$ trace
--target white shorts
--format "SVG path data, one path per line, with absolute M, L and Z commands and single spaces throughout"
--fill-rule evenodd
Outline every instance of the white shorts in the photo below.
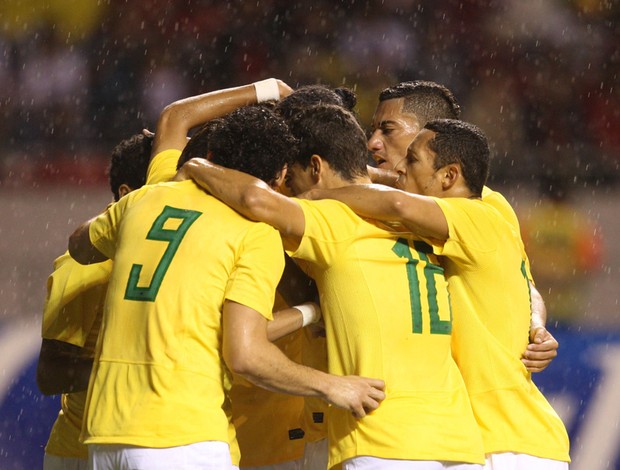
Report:
M 150 448 L 124 445 L 104 444 L 89 444 L 89 465 L 92 470 L 168 470 L 172 469 L 195 470 L 201 469 L 208 470 L 233 470 L 238 468 L 232 464 L 228 443 L 217 441 L 205 441 L 183 446 L 164 448 Z
M 44 454 L 43 470 L 88 470 L 88 460 L 86 459 L 63 457 L 47 454 Z
M 483 470 L 568 470 L 569 466 L 568 462 L 541 458 L 525 454 L 505 453 L 486 454 L 486 464 Z
M 478 464 L 462 463 L 457 462 L 439 461 L 406 460 L 386 459 L 368 456 L 359 456 L 344 461 L 342 465 L 342 470 L 375 470 L 379 469 L 384 470 L 482 470 L 483 466 Z
M 328 442 L 326 438 L 317 441 L 305 443 L 302 467 L 302 470 L 324 470 L 328 468 Z

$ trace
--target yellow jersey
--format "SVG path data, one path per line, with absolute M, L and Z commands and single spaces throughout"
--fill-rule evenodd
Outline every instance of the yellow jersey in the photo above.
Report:
M 231 442 L 228 394 L 231 377 L 221 357 L 221 312 L 225 299 L 248 306 L 271 320 L 275 289 L 283 269 L 282 243 L 276 231 L 267 225 L 251 222 L 204 192 L 190 180 L 141 188 L 127 195 L 91 223 L 90 238 L 96 248 L 115 262 L 108 289 L 100 339 L 88 393 L 83 436 L 86 443 L 112 443 L 150 447 L 169 447 L 210 440 Z
M 413 242 L 362 219 L 342 203 L 330 200 L 316 201 L 297 200 L 305 215 L 305 232 L 299 247 L 289 255 L 304 261 L 306 270 L 317 282 L 326 328 L 329 372 L 338 375 L 358 375 L 383 379 L 386 385 L 386 398 L 375 411 L 358 421 L 346 410 L 330 407 L 327 419 L 330 467 L 350 458 L 363 455 L 389 459 L 416 460 L 436 460 L 475 463 L 484 463 L 481 437 L 473 415 L 463 380 L 451 353 L 452 312 L 444 272 L 430 246 L 422 242 Z
M 449 236 L 445 243 L 433 242 L 435 253 L 441 257 L 448 283 L 454 313 L 453 334 L 453 353 L 465 380 L 474 412 L 482 433 L 486 453 L 508 452 L 521 453 L 554 460 L 569 461 L 569 445 L 566 430 L 559 417 L 532 381 L 531 376 L 520 359 L 529 341 L 531 307 L 528 280 L 519 234 L 500 212 L 485 201 L 461 198 L 436 199 L 448 222 Z

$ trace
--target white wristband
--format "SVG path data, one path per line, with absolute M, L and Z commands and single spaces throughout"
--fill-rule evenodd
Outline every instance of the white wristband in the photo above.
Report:
M 320 311 L 311 303 L 303 303 L 305 304 L 298 305 L 293 307 L 301 312 L 302 316 L 302 328 L 310 324 L 318 322 L 321 317 Z
M 273 100 L 280 100 L 280 94 L 278 84 L 276 78 L 271 78 L 260 81 L 254 83 L 257 101 L 259 103 L 266 101 Z

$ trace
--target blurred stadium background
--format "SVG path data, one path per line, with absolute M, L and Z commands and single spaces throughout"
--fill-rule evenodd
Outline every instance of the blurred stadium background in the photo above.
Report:
M 79 223 L 100 211 L 111 200 L 105 173 L 109 152 L 118 141 L 146 127 L 153 129 L 161 108 L 182 97 L 277 76 L 293 87 L 315 82 L 350 87 L 358 93 L 360 121 L 368 128 L 380 89 L 404 80 L 425 79 L 441 82 L 453 90 L 463 109 L 463 118 L 481 126 L 489 136 L 494 151 L 491 186 L 506 193 L 520 216 L 538 284 L 550 307 L 550 327 L 561 343 L 560 355 L 548 369 L 535 378 L 554 403 L 570 431 L 574 470 L 620 469 L 620 411 L 617 396 L 620 385 L 620 248 L 614 238 L 620 231 L 620 3 L 614 0 L 349 0 L 289 1 L 280 0 L 231 1 L 97 0 L 0 0 L 0 260 L 0 469 L 39 468 L 48 431 L 58 407 L 58 399 L 41 397 L 33 381 L 46 279 L 54 258 L 65 250 L 67 237 Z M 551 187 L 564 193 L 562 212 L 547 212 Z

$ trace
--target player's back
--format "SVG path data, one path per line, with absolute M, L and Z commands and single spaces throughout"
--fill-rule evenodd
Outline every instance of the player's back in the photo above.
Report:
M 568 439 L 562 422 L 532 381 L 531 376 L 521 361 L 521 356 L 528 343 L 530 323 L 530 292 L 524 256 L 518 232 L 502 213 L 485 201 L 459 198 L 437 200 L 448 221 L 450 236 L 446 242 L 436 247 L 435 252 L 441 254 L 449 284 L 455 315 L 453 341 L 453 350 L 470 394 L 473 408 L 482 431 L 486 452 L 513 452 L 560 460 L 568 460 Z
M 91 239 L 100 251 L 113 256 L 114 266 L 104 313 L 103 332 L 88 409 L 87 432 L 91 442 L 112 442 L 153 447 L 167 447 L 205 440 L 227 441 L 228 418 L 222 408 L 225 401 L 225 392 L 230 386 L 228 373 L 221 358 L 221 312 L 225 298 L 235 301 L 270 315 L 277 277 L 272 270 L 282 266 L 282 250 L 279 236 L 271 227 L 249 221 L 201 190 L 191 180 L 180 183 L 164 183 L 148 189 L 135 191 L 119 202 L 119 207 L 108 212 L 107 219 L 98 225 L 91 224 Z M 264 279 L 262 289 L 256 287 Z
M 482 462 L 481 442 L 461 376 L 451 356 L 450 343 L 452 321 L 446 282 L 442 270 L 428 245 L 403 239 L 397 235 L 361 219 L 341 203 L 333 201 L 300 201 L 306 219 L 306 232 L 298 250 L 291 255 L 308 263 L 308 271 L 317 281 L 326 325 L 329 363 L 329 372 L 341 375 L 355 374 L 385 379 L 387 397 L 375 411 L 358 422 L 348 413 L 332 407 L 329 413 L 330 465 L 360 454 L 385 458 L 415 460 L 446 460 L 468 462 Z

